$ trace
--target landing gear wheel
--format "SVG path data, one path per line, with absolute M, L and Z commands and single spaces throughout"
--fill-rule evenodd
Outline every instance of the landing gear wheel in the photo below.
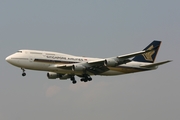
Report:
M 88 78 L 88 81 L 92 81 L 92 78 Z
M 76 84 L 78 82 L 74 80 L 74 81 L 71 82 L 74 84 Z
M 82 74 L 84 75 L 80 76 L 81 77 L 81 81 L 84 82 L 92 81 L 92 80 L 91 76 L 87 74 Z
M 83 79 L 82 77 L 81 82 L 87 82 L 88 80 L 84 78 Z
M 74 75 L 72 78 L 71 76 L 71 80 L 73 84 L 76 84 L 77 82 L 75 79 Z
M 22 76 L 26 76 L 25 69 L 21 68 L 23 72 L 22 75 Z
M 84 82 L 84 79 L 80 79 L 81 82 Z
M 22 76 L 26 76 L 26 73 L 22 73 Z
M 89 80 L 85 79 L 84 78 L 84 82 L 87 82 Z

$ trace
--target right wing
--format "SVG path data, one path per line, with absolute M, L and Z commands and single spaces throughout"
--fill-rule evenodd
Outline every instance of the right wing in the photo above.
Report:
M 68 70 L 77 71 L 87 71 L 96 75 L 97 74 L 99 74 L 109 70 L 109 68 L 107 67 L 117 66 L 121 64 L 124 64 L 131 61 L 131 60 L 128 59 L 131 58 L 135 56 L 140 55 L 151 51 L 153 50 L 145 50 L 141 51 L 133 53 L 128 54 L 115 57 L 113 57 L 105 59 L 101 59 L 90 61 L 77 63 L 71 64 L 62 64 L 64 65 L 57 64 L 50 67 L 54 67 Z
M 145 50 L 137 52 L 124 55 L 118 56 L 119 59 L 126 59 L 134 57 L 138 55 L 141 55 L 155 50 L 159 47 L 159 46 L 160 45 L 156 46 L 152 49 L 148 50 Z
M 130 58 L 140 55 L 153 51 L 159 47 L 160 46 L 157 46 L 152 49 L 150 50 L 145 50 L 137 52 L 132 53 L 119 56 L 110 58 L 107 58 L 105 61 L 106 66 L 112 67 L 117 66 L 123 64 L 125 64 L 132 61 L 128 58 Z

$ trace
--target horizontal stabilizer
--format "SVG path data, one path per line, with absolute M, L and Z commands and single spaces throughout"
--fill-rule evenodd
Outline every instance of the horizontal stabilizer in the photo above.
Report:
M 172 61 L 173 60 L 168 60 L 166 61 L 155 63 L 150 64 L 146 65 L 142 65 L 139 67 L 144 67 L 149 68 L 158 66 Z

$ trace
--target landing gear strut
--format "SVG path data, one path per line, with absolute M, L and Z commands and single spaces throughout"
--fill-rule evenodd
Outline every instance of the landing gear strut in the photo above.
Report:
M 22 75 L 22 76 L 26 76 L 25 69 L 21 68 L 23 72 Z
M 73 84 L 76 84 L 77 82 L 75 79 L 74 75 L 72 78 L 71 76 L 71 80 Z

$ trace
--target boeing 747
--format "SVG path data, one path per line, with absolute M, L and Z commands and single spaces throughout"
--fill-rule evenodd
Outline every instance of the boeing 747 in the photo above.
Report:
M 83 82 L 91 81 L 92 80 L 91 76 L 94 75 L 106 75 L 104 76 L 120 75 L 124 74 L 154 70 L 158 68 L 158 66 L 166 63 L 170 62 L 170 60 L 154 63 L 157 54 L 160 46 L 161 45 L 161 41 L 153 41 L 152 43 L 148 45 L 145 49 L 141 51 L 123 55 L 107 58 L 97 58 L 83 57 L 66 54 L 62 53 L 46 51 L 32 50 L 20 50 L 6 58 L 6 61 L 13 65 L 18 67 L 22 69 L 23 73 L 22 72 L 22 76 L 26 76 L 25 69 L 44 71 L 47 71 L 47 77 L 50 79 L 54 79 L 58 78 L 62 80 L 70 79 L 74 85 L 76 83 L 75 76 L 77 76 L 81 78 L 80 80 Z

